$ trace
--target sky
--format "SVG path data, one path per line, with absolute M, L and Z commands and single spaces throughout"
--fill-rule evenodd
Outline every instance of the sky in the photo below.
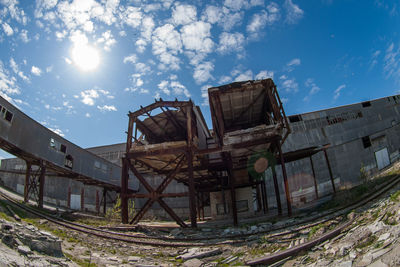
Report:
M 79 0 L 69 1 L 46 0 L 34 1 L 0 0 L 0 94 L 32 118 L 81 147 L 90 147 L 125 142 L 128 120 L 127 113 L 152 103 L 160 97 L 164 100 L 193 100 L 202 110 L 209 127 L 212 127 L 207 95 L 207 88 L 238 81 L 272 78 L 276 84 L 287 115 L 319 110 L 397 94 L 400 89 L 400 1 L 364 0 L 290 0 L 160 1 Z M 8 155 L 0 150 L 0 159 Z

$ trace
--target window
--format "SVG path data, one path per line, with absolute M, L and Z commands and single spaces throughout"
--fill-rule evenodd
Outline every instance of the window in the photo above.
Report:
M 367 148 L 371 146 L 371 141 L 369 136 L 364 136 L 366 137 L 362 137 L 362 140 L 364 148 Z
M 13 113 L 11 113 L 11 112 L 7 110 L 5 114 L 5 119 L 10 122 L 11 122 L 13 117 Z
M 73 157 L 71 155 L 67 155 L 65 158 L 65 167 L 72 169 L 73 167 Z
M 367 107 L 371 106 L 371 105 L 370 101 L 365 101 L 367 102 L 362 102 L 362 107 Z
M 94 167 L 100 169 L 101 167 L 101 163 L 99 161 L 95 161 L 94 163 Z
M 50 147 L 56 150 L 57 150 L 57 145 L 56 141 L 52 138 L 50 140 Z
M 239 200 L 241 201 L 236 201 L 237 211 L 238 212 L 245 212 L 249 210 L 248 205 L 248 200 Z
M 224 209 L 224 204 L 222 203 L 218 204 L 216 204 L 217 215 L 221 215 L 228 214 L 229 212 L 229 211 L 228 204 L 227 206 L 226 204 Z
M 66 146 L 62 144 L 61 143 L 60 151 L 64 153 L 66 153 Z
M 289 116 L 289 121 L 292 123 L 301 121 L 302 119 L 300 115 L 292 115 L 294 116 Z

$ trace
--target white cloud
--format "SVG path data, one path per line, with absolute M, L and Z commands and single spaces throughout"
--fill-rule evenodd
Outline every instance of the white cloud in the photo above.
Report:
M 237 32 L 233 33 L 224 32 L 220 35 L 219 39 L 219 43 L 217 51 L 223 54 L 227 54 L 232 52 L 239 51 L 243 50 L 244 41 L 244 37 L 243 34 Z
M 135 54 L 131 54 L 131 55 L 124 57 L 123 62 L 124 63 L 136 63 L 137 59 L 137 56 Z
M 280 16 L 279 12 L 279 8 L 277 4 L 272 2 L 267 6 L 267 10 L 263 10 L 259 13 L 253 15 L 251 21 L 247 26 L 247 31 L 250 35 L 251 38 L 258 38 L 263 33 L 263 29 L 264 29 L 266 25 L 271 25 L 275 22 L 279 20 Z
M 320 91 L 320 88 L 315 84 L 314 79 L 310 78 L 308 78 L 305 83 L 305 86 L 308 88 L 310 88 L 310 90 L 309 94 L 312 95 Z
M 303 16 L 304 12 L 302 9 L 300 9 L 298 5 L 294 4 L 292 0 L 285 0 L 284 6 L 286 10 L 286 17 L 285 21 L 289 24 L 294 24 L 298 22 Z
M 222 26 L 225 31 L 229 31 L 237 25 L 241 23 L 243 19 L 243 12 L 237 12 L 235 13 L 224 13 L 224 14 L 223 18 L 219 21 L 219 25 Z
M 61 136 L 64 137 L 65 135 L 61 129 L 57 128 L 52 128 L 48 127 L 48 129 Z
M 16 85 L 16 81 L 15 77 L 12 77 L 9 72 L 5 69 L 2 61 L 0 59 L 0 95 L 9 101 L 13 101 L 10 95 L 20 94 L 20 90 L 17 84 Z
M 202 20 L 206 21 L 212 24 L 220 22 L 223 17 L 223 13 L 221 8 L 216 6 L 214 6 L 210 5 L 212 6 L 207 6 L 203 13 L 202 18 Z
M 143 18 L 141 25 L 141 34 L 142 38 L 146 41 L 146 43 L 151 40 L 151 36 L 154 28 L 155 27 L 155 23 L 152 17 L 148 16 L 147 16 Z
M 2 25 L 3 29 L 7 36 L 9 36 L 13 35 L 14 31 L 10 25 L 8 23 L 4 22 Z
M 121 20 L 126 24 L 134 28 L 136 28 L 140 26 L 143 15 L 143 14 L 140 10 L 140 8 L 136 7 L 129 6 L 129 7 L 125 9 L 125 10 L 121 15 Z
M 42 72 L 42 71 L 39 67 L 33 66 L 32 65 L 31 72 L 31 73 L 37 76 L 40 76 Z
M 79 28 L 85 31 L 89 32 L 93 31 L 93 22 L 90 20 L 97 18 L 101 20 L 105 18 L 104 13 L 104 7 L 94 0 L 88 0 L 84 1 L 76 0 L 71 1 L 73 2 L 65 1 L 60 2 L 57 6 L 57 14 L 66 26 L 70 30 Z
M 170 95 L 170 90 L 168 88 L 169 86 L 169 82 L 166 80 L 162 80 L 158 85 L 158 87 L 161 91 L 162 92 L 167 95 Z
M 86 113 L 85 116 L 85 117 L 90 118 L 91 117 L 90 113 Z
M 374 51 L 374 52 L 371 57 L 369 69 L 370 71 L 378 62 L 378 58 L 381 53 L 381 50 L 378 50 Z
M 181 34 L 182 42 L 185 48 L 189 50 L 193 50 L 199 52 L 208 53 L 212 52 L 214 44 L 210 37 L 211 35 L 210 31 L 211 27 L 211 24 L 202 21 L 199 21 L 183 26 L 181 30 Z
M 301 64 L 301 60 L 298 58 L 296 58 L 287 63 L 288 68 L 289 67 L 293 66 L 297 66 Z
M 197 17 L 197 14 L 196 7 L 191 5 L 183 5 L 179 4 L 177 5 L 176 5 L 172 12 L 172 19 L 175 25 L 179 25 L 181 24 L 183 25 L 188 24 L 195 21 Z
M 343 84 L 339 86 L 334 92 L 334 100 L 335 100 L 340 96 L 341 92 L 346 86 L 347 85 Z
M 13 58 L 10 58 L 10 65 L 15 74 L 16 74 L 25 81 L 27 82 L 31 82 L 30 81 L 28 77 L 24 75 L 24 73 L 20 70 L 18 65 Z
M 182 42 L 179 33 L 175 30 L 173 25 L 169 24 L 166 24 L 162 26 L 155 29 L 152 39 L 153 54 L 157 55 L 160 59 L 161 63 L 169 67 L 174 70 L 179 70 L 180 59 L 175 55 L 182 51 Z M 161 68 L 164 66 L 160 66 Z
M 52 72 L 53 68 L 52 64 L 51 66 L 46 67 L 46 72 L 48 73 Z
M 241 73 L 236 77 L 234 81 L 244 81 L 253 80 L 253 74 L 251 70 L 248 70 L 243 73 Z
M 211 88 L 212 86 L 208 84 L 201 87 L 201 95 L 203 99 L 202 106 L 209 106 L 209 101 L 208 88 Z
M 62 32 L 58 31 L 57 30 L 55 34 L 57 39 L 59 41 L 60 41 L 64 39 L 67 34 L 67 31 L 63 30 Z
M 290 79 L 285 75 L 282 75 L 280 78 L 282 81 L 281 87 L 287 92 L 291 92 L 295 93 L 298 92 L 298 85 L 295 79 L 296 78 Z
M 193 78 L 195 79 L 196 83 L 200 84 L 205 82 L 211 79 L 213 79 L 213 77 L 211 73 L 214 69 L 214 66 L 212 62 L 205 62 L 196 66 L 194 71 Z
M 232 81 L 232 78 L 229 76 L 224 76 L 220 77 L 220 78 L 218 82 L 218 84 L 224 84 L 228 83 Z
M 105 105 L 101 106 L 97 106 L 98 109 L 103 112 L 108 111 L 117 111 L 116 107 L 113 105 Z
M 151 68 L 147 65 L 145 63 L 139 62 L 135 64 L 135 69 L 138 73 L 143 74 L 145 74 L 151 72 Z
M 111 46 L 115 45 L 116 43 L 116 38 L 115 40 L 110 30 L 108 30 L 101 35 L 103 36 L 96 41 L 99 43 L 104 43 L 104 50 L 109 51 L 111 50 Z
M 243 8 L 247 8 L 249 5 L 247 1 L 245 0 L 225 0 L 223 5 L 233 10 L 240 10 L 243 6 Z
M 174 79 L 170 79 L 169 81 L 167 80 L 163 80 L 158 84 L 158 88 L 161 90 L 156 92 L 156 97 L 154 98 L 160 98 L 160 92 L 161 92 L 166 95 L 170 95 L 172 90 L 175 96 L 184 95 L 187 97 L 190 97 L 190 93 L 184 85 L 183 85 L 178 81 Z M 173 78 L 175 77 L 171 77 L 169 78 Z
M 306 101 L 308 101 L 312 95 L 313 95 L 320 91 L 320 89 L 316 84 L 313 78 L 308 78 L 305 83 L 305 85 L 309 90 L 309 92 L 307 96 L 305 96 L 303 100 Z
M 20 36 L 21 40 L 25 43 L 28 43 L 30 40 L 28 36 L 28 31 L 24 29 L 22 31 L 21 29 Z
M 0 2 L 4 5 L 4 6 L 1 11 L 2 15 L 5 16 L 9 13 L 10 17 L 18 22 L 24 24 L 25 26 L 28 20 L 28 19 L 23 9 L 19 9 L 17 5 L 18 5 L 18 1 L 16 0 L 4 0 Z
M 86 105 L 93 106 L 95 102 L 95 99 L 99 98 L 99 94 L 96 89 L 91 89 L 89 90 L 83 91 L 80 93 L 81 97 L 81 102 L 85 104 Z
M 143 39 L 138 39 L 135 43 L 137 47 L 137 51 L 140 53 L 143 53 L 145 50 L 147 45 L 147 41 L 146 41 Z
M 391 43 L 385 52 L 384 63 L 384 72 L 388 78 L 390 77 L 395 78 L 396 82 L 400 82 L 400 63 L 399 65 L 400 59 L 400 50 L 399 46 L 396 50 L 394 43 Z
M 274 72 L 273 71 L 263 70 L 259 72 L 255 77 L 256 80 L 260 80 L 269 78 L 273 79 L 274 75 Z

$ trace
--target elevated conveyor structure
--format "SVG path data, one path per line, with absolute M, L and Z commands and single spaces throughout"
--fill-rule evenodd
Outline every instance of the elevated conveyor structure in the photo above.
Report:
M 48 174 L 51 176 L 60 176 L 76 180 L 88 185 L 94 185 L 102 187 L 106 190 L 120 191 L 120 187 L 121 167 L 93 154 L 69 141 L 45 127 L 25 114 L 16 107 L 0 96 L 0 148 L 17 157 L 26 161 L 25 185 L 24 194 L 25 201 L 28 201 L 29 196 L 33 194 L 38 202 L 39 206 L 43 206 L 43 193 L 44 177 Z M 138 182 L 131 173 L 128 185 L 128 191 L 133 192 L 137 191 L 138 187 Z

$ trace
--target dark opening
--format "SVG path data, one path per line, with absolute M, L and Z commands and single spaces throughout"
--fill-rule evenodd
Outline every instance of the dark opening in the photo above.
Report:
M 371 106 L 371 105 L 370 101 L 367 101 L 362 103 L 362 107 L 367 107 Z
M 72 169 L 73 167 L 73 157 L 71 155 L 67 155 L 65 158 L 65 167 Z
M 13 115 L 10 111 L 7 110 L 5 114 L 5 119 L 10 122 L 12 121 Z
M 290 116 L 288 117 L 290 122 L 292 123 L 301 121 L 302 119 L 300 115 L 292 115 L 294 116 Z
M 364 148 L 367 148 L 371 146 L 371 144 L 370 137 L 368 136 L 364 136 L 366 137 L 362 137 L 362 140 Z
M 61 143 L 60 151 L 64 153 L 66 153 L 66 146 L 62 144 Z

